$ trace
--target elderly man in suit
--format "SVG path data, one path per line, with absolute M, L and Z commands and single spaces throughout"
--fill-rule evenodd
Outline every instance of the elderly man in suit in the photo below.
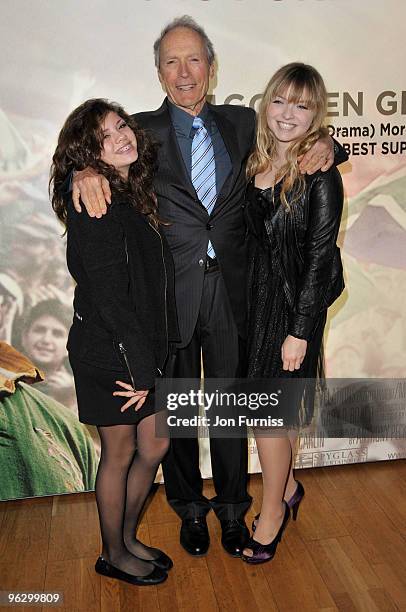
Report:
M 214 74 L 214 48 L 205 31 L 188 16 L 176 19 L 166 26 L 154 45 L 155 61 L 159 79 L 167 95 L 160 109 L 135 115 L 139 125 L 151 132 L 160 143 L 158 168 L 155 184 L 161 218 L 170 222 L 165 231 L 175 261 L 177 310 L 182 341 L 177 349 L 172 376 L 182 378 L 200 378 L 202 354 L 205 377 L 232 378 L 243 374 L 243 364 L 246 310 L 245 301 L 246 258 L 243 207 L 245 180 L 245 165 L 255 139 L 255 114 L 252 109 L 233 105 L 214 106 L 205 101 L 210 79 Z M 169 503 L 182 520 L 180 539 L 182 545 L 192 556 L 205 555 L 209 546 L 209 536 L 205 516 L 212 508 L 221 522 L 223 547 L 231 555 L 239 557 L 249 534 L 243 518 L 251 502 L 247 489 L 247 440 L 235 438 L 210 438 L 210 448 L 215 497 L 210 500 L 203 495 L 203 482 L 199 467 L 199 440 L 196 436 L 189 438 L 174 438 L 163 464 L 166 492 Z M 74 176 L 73 195 L 80 211 L 79 194 L 89 214 L 99 216 L 105 212 L 111 194 L 107 182 L 88 168 Z M 317 143 L 304 161 L 304 170 L 326 169 L 334 162 L 332 139 Z

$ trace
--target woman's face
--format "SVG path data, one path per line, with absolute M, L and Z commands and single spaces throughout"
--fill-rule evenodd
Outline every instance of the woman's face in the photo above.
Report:
M 115 167 L 116 169 L 123 178 L 127 178 L 130 165 L 137 160 L 138 156 L 136 136 L 133 131 L 121 117 L 116 112 L 110 111 L 106 116 L 102 124 L 103 136 L 103 140 L 101 156 L 101 160 L 106 163 Z
M 282 95 L 279 95 L 272 98 L 267 109 L 267 121 L 269 129 L 272 131 L 276 139 L 281 143 L 290 143 L 302 138 L 309 131 L 316 113 L 307 107 L 304 94 L 303 99 L 296 103 L 290 102 L 289 90 Z

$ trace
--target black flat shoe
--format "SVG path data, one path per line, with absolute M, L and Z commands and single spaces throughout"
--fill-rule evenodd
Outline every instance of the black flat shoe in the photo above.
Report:
M 96 572 L 104 576 L 124 581 L 137 586 L 145 586 L 158 584 L 164 582 L 168 577 L 165 571 L 155 566 L 151 572 L 144 576 L 136 576 L 123 571 L 111 564 L 101 557 L 99 557 L 96 562 L 95 567 Z
M 183 519 L 180 534 L 180 543 L 185 550 L 190 554 L 194 556 L 203 556 L 206 554 L 209 547 L 210 540 L 206 521 L 206 517 L 197 517 L 193 519 Z
M 161 550 L 159 556 L 153 559 L 145 559 L 136 555 L 135 556 L 139 559 L 146 562 L 150 563 L 156 567 L 165 571 L 169 571 L 173 566 L 173 562 L 171 558 L 162 551 Z
M 234 557 L 240 557 L 244 548 L 246 545 L 249 538 L 249 531 L 243 519 L 233 519 L 231 520 L 221 520 L 222 536 L 221 540 L 223 547 L 227 553 Z
M 290 509 L 287 503 L 284 501 L 285 509 L 284 517 L 280 527 L 274 539 L 268 544 L 263 544 L 255 540 L 252 536 L 245 547 L 252 550 L 252 556 L 242 554 L 242 560 L 249 564 L 261 564 L 270 561 L 275 555 L 278 544 L 281 540 L 283 532 L 289 522 L 290 516 Z

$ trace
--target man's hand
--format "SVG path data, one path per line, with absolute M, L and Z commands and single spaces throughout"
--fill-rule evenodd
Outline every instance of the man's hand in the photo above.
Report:
M 107 211 L 106 201 L 109 205 L 111 202 L 111 192 L 109 183 L 103 175 L 98 174 L 91 168 L 85 168 L 84 170 L 76 172 L 73 179 L 72 194 L 73 203 L 77 212 L 81 212 L 81 207 L 79 201 L 81 199 L 86 208 L 87 213 L 91 217 L 101 218 Z
M 131 385 L 128 384 L 121 381 L 116 381 L 116 384 L 126 390 L 124 391 L 117 391 L 113 392 L 113 396 L 121 396 L 131 398 L 121 407 L 121 413 L 128 409 L 132 405 L 134 405 L 134 409 L 137 411 L 141 408 L 144 403 L 149 392 L 149 390 L 134 390 Z
M 316 141 L 309 151 L 306 152 L 299 160 L 299 168 L 301 173 L 310 175 L 321 169 L 323 172 L 328 170 L 334 163 L 334 144 L 333 140 L 330 136 L 326 136 Z
M 293 336 L 288 335 L 284 342 L 282 346 L 281 352 L 281 356 L 283 363 L 283 370 L 287 370 L 292 371 L 299 369 L 304 359 L 306 353 L 307 347 L 307 340 L 299 339 Z

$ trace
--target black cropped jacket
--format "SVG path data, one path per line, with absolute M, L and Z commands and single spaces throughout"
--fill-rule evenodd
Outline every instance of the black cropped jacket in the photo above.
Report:
M 275 212 L 271 211 L 269 203 L 258 189 L 253 194 L 254 184 L 253 178 L 248 185 L 245 207 L 248 232 L 248 240 L 254 240 L 270 251 L 270 255 L 278 264 L 283 281 L 286 298 L 290 309 L 290 316 L 288 333 L 294 337 L 310 340 L 319 315 L 335 301 L 344 289 L 343 273 L 340 250 L 336 244 L 341 218 L 343 203 L 343 188 L 340 174 L 335 166 L 326 172 L 319 171 L 312 175 L 305 177 L 306 185 L 303 195 L 287 210 L 281 203 Z M 277 185 L 275 193 L 277 198 Z
M 168 352 L 168 344 L 179 340 L 174 291 L 174 268 L 171 254 L 164 236 L 149 224 L 145 216 L 138 212 L 127 202 L 114 199 L 106 215 L 100 219 L 90 218 L 85 211 L 79 214 L 75 211 L 68 194 L 67 245 L 67 260 L 69 269 L 76 283 L 74 303 L 74 321 L 70 331 L 67 346 L 70 356 L 97 367 L 117 371 L 127 370 L 135 389 L 150 389 L 163 371 Z

